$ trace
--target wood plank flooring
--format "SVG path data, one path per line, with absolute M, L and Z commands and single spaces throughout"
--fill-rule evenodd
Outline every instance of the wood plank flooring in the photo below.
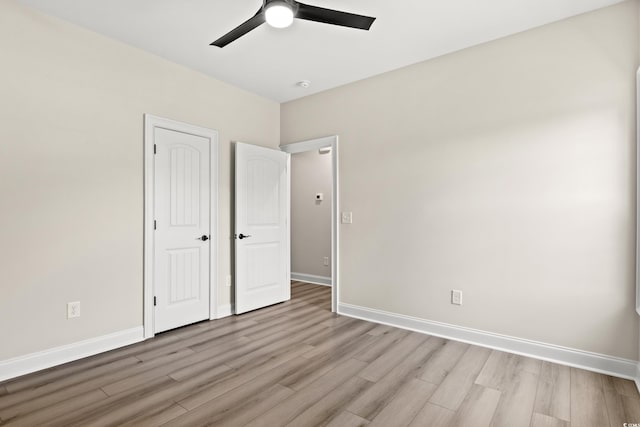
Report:
M 640 397 L 633 382 L 502 352 L 330 314 L 330 288 L 293 281 L 291 301 L 238 316 L 200 323 L 158 335 L 155 339 L 5 382 L 0 384 L 0 426 L 328 426 L 333 427 L 382 426 L 436 427 L 441 426 L 622 427 L 623 423 L 640 423 Z

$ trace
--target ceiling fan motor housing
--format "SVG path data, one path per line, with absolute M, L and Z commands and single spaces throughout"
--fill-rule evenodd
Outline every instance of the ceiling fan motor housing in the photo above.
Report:
M 299 8 L 299 7 L 298 3 L 294 0 L 263 0 L 263 11 L 265 11 L 267 7 L 268 6 L 275 3 L 275 4 L 279 4 L 288 6 L 292 11 L 295 17 Z

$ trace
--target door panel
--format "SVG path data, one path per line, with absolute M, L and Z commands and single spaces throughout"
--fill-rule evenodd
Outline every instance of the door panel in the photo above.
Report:
M 280 151 L 236 142 L 235 248 L 236 258 L 236 315 L 245 312 L 277 303 L 290 299 L 290 272 L 289 225 L 288 221 L 289 209 L 289 155 Z
M 169 266 L 169 293 L 168 304 L 171 305 L 195 299 L 199 299 L 200 295 L 199 282 L 202 255 L 200 248 L 184 248 L 186 249 L 170 250 L 167 251 Z
M 209 252 L 210 248 L 209 231 L 210 212 L 209 139 L 202 137 L 169 129 L 155 128 L 156 153 L 155 158 L 155 218 L 156 222 L 155 241 L 155 332 L 160 332 L 209 318 Z M 201 240 L 202 236 L 207 236 L 207 240 Z
M 171 165 L 169 171 L 171 179 L 170 186 L 171 226 L 195 226 L 199 224 L 200 220 L 200 184 L 199 180 L 200 176 L 200 153 L 191 147 L 180 145 L 174 145 L 169 149 Z

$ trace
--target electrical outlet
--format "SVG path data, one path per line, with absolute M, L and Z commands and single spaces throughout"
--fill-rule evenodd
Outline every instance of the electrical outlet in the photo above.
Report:
M 67 305 L 67 319 L 76 318 L 76 317 L 80 317 L 80 301 L 77 301 L 73 302 L 68 302 Z
M 225 283 L 226 287 L 231 287 L 231 275 L 227 275 L 226 278 Z
M 329 266 L 329 257 L 323 257 L 323 265 L 325 266 Z
M 352 220 L 353 220 L 352 216 L 352 212 L 342 212 L 341 215 L 341 223 L 344 224 L 352 224 Z
M 460 290 L 452 290 L 451 293 L 451 304 L 458 305 L 462 305 L 462 291 Z

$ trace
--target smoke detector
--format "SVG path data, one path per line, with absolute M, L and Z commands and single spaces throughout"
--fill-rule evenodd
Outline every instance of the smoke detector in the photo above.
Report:
M 310 86 L 311 82 L 308 80 L 302 80 L 298 82 L 297 85 L 298 86 L 306 89 L 307 88 Z

